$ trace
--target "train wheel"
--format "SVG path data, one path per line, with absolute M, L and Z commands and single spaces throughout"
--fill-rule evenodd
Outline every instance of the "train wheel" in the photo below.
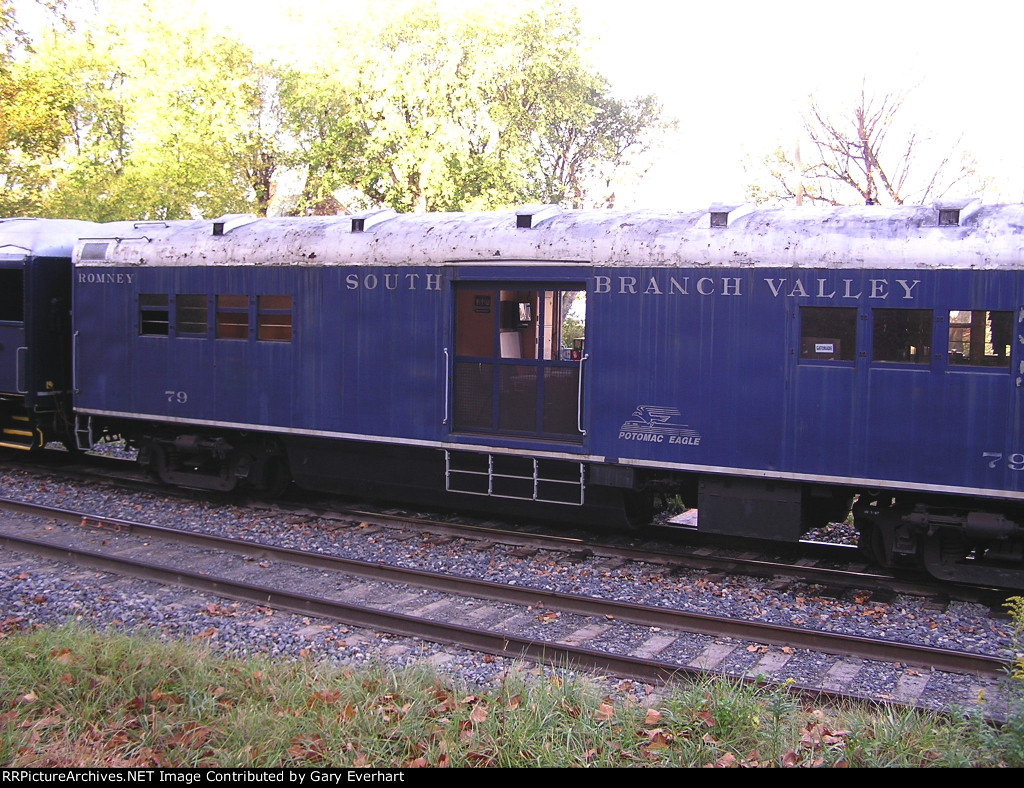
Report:
M 654 504 L 653 493 L 649 491 L 639 491 L 625 490 L 623 494 L 623 508 L 627 529 L 637 531 L 649 526 L 654 515 Z
M 892 567 L 892 561 L 888 548 L 886 547 L 884 535 L 881 527 L 874 523 L 856 523 L 859 532 L 858 541 L 858 550 L 863 557 L 872 564 L 884 567 Z
M 281 457 L 268 457 L 263 463 L 261 483 L 258 485 L 258 489 L 269 497 L 277 498 L 283 495 L 292 481 L 286 460 Z

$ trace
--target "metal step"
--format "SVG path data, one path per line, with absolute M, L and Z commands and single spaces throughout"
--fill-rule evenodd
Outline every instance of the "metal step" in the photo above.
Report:
M 446 488 L 449 492 L 576 506 L 583 506 L 585 494 L 585 467 L 584 463 L 522 456 L 445 450 Z
M 18 408 L 13 412 L 8 411 L 0 414 L 0 447 L 8 449 L 27 451 L 42 447 L 44 443 L 43 431 L 35 425 L 31 416 L 24 408 L 14 406 Z

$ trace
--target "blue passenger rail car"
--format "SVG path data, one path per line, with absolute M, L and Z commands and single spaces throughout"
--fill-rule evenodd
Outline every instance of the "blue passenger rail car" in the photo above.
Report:
M 261 489 L 277 489 L 292 479 L 305 488 L 496 502 L 519 500 L 555 516 L 590 516 L 596 507 L 632 520 L 645 518 L 654 493 L 678 494 L 698 509 L 700 531 L 788 541 L 853 509 L 864 546 L 881 562 L 922 564 L 939 576 L 1024 585 L 1024 442 L 1020 427 L 1024 358 L 1023 207 L 970 204 L 929 207 L 761 210 L 726 205 L 695 213 L 567 212 L 541 205 L 508 212 L 273 219 L 231 216 L 214 221 L 154 224 L 122 237 L 81 242 L 74 275 L 76 407 L 82 435 L 123 434 L 140 447 L 140 458 L 166 481 L 229 490 L 242 481 Z
M 52 439 L 72 442 L 70 414 L 70 358 L 71 254 L 77 239 L 90 232 L 91 225 L 84 222 L 27 218 L 0 219 L 0 431 L 0 448 L 22 451 L 36 450 Z

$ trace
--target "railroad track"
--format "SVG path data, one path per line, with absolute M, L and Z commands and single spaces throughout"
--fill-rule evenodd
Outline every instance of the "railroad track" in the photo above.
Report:
M 486 653 L 561 666 L 570 665 L 656 684 L 675 676 L 719 671 L 742 679 L 790 683 L 796 664 L 810 660 L 819 663 L 815 682 L 795 682 L 795 691 L 862 698 L 871 696 L 855 687 L 865 661 L 888 664 L 887 700 L 927 706 L 928 685 L 952 680 L 964 685 L 963 705 L 975 705 L 985 697 L 987 714 L 998 718 L 1003 659 L 750 621 L 742 621 L 503 584 L 396 566 L 387 566 L 89 514 L 5 500 L 3 508 L 34 518 L 35 528 L 26 528 L 23 520 L 2 526 L 2 542 L 8 550 L 24 551 L 101 570 L 191 588 L 225 597 L 412 637 L 453 644 Z
M 854 589 L 886 594 L 907 594 L 925 597 L 939 596 L 986 604 L 998 609 L 1005 598 L 997 589 L 941 584 L 927 577 L 898 575 L 866 565 L 853 547 L 830 544 L 801 545 L 800 554 L 783 558 L 751 553 L 749 543 L 741 553 L 712 544 L 704 544 L 692 529 L 676 527 L 652 528 L 646 535 L 650 540 L 645 543 L 635 539 L 603 538 L 598 535 L 574 536 L 546 527 L 517 528 L 510 525 L 466 517 L 455 519 L 425 515 L 402 514 L 361 504 L 347 504 L 341 500 L 249 501 L 235 497 L 170 488 L 149 479 L 133 462 L 88 454 L 86 463 L 68 462 L 63 452 L 54 452 L 57 469 L 51 463 L 37 466 L 43 472 L 65 474 L 88 481 L 120 485 L 136 491 L 201 500 L 221 500 L 232 505 L 246 505 L 268 512 L 344 521 L 357 520 L 386 527 L 413 527 L 449 537 L 496 540 L 506 544 L 541 550 L 589 551 L 592 555 L 677 568 L 775 578 L 823 585 L 837 590 Z

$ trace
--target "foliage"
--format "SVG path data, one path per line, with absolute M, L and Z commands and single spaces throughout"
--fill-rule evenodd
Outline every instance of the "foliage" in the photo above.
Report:
M 528 8 L 491 5 L 455 10 L 438 0 L 381 0 L 371 15 L 335 18 L 321 32 L 326 39 L 315 55 L 280 64 L 260 59 L 241 42 L 213 30 L 195 4 L 163 4 L 150 0 L 103 0 L 98 12 L 72 27 L 63 16 L 63 0 L 41 0 L 56 9 L 53 26 L 32 42 L 18 27 L 12 0 L 0 0 L 0 214 L 55 215 L 96 220 L 186 218 L 245 211 L 266 214 L 280 178 L 302 172 L 305 186 L 293 212 L 328 213 L 386 205 L 402 211 L 490 208 L 531 201 L 610 204 L 609 185 L 618 171 L 631 166 L 631 153 L 646 150 L 664 124 L 653 96 L 623 101 L 611 96 L 607 83 L 583 60 L 578 16 L 567 0 L 547 0 Z
M 959 148 L 959 141 L 946 148 L 937 148 L 933 140 L 921 136 L 917 130 L 901 125 L 899 115 L 909 93 L 872 94 L 863 86 L 859 94 L 843 111 L 826 109 L 813 95 L 809 99 L 809 107 L 802 119 L 802 139 L 798 142 L 793 157 L 781 147 L 765 156 L 763 163 L 765 181 L 754 182 L 748 189 L 748 197 L 757 202 L 807 201 L 832 205 L 857 204 L 922 204 L 954 193 L 980 194 L 988 186 L 988 180 L 977 177 L 975 160 Z
M 1013 623 L 1013 646 L 1015 653 L 1011 674 L 1012 679 L 1024 682 L 1024 597 L 1016 596 L 1008 598 L 1005 605 Z
M 624 682 L 603 691 L 568 672 L 526 667 L 507 671 L 499 684 L 486 688 L 459 687 L 420 666 L 397 673 L 377 666 L 358 670 L 321 664 L 307 657 L 294 662 L 221 658 L 202 646 L 68 627 L 20 632 L 10 618 L 0 623 L 0 761 L 9 767 L 247 767 L 597 766 L 811 767 L 816 766 L 1024 766 L 1024 752 L 1007 745 L 1003 732 L 972 720 L 964 722 L 896 707 L 811 707 L 780 688 L 709 679 L 662 689 L 652 702 L 641 687 Z
M 359 19 L 356 27 L 342 20 L 329 36 L 337 43 L 335 59 L 319 62 L 313 71 L 293 69 L 282 82 L 282 101 L 289 128 L 301 148 L 294 162 L 308 167 L 308 179 L 300 210 L 315 212 L 335 209 L 330 197 L 346 187 L 373 203 L 404 211 L 475 209 L 532 201 L 582 203 L 595 172 L 610 178 L 616 168 L 628 165 L 627 152 L 649 146 L 648 134 L 660 128 L 660 108 L 652 97 L 623 103 L 610 97 L 606 82 L 583 61 L 576 10 L 556 0 L 548 0 L 535 6 L 510 10 L 487 6 L 454 15 L 439 2 L 395 3 L 392 12 Z

